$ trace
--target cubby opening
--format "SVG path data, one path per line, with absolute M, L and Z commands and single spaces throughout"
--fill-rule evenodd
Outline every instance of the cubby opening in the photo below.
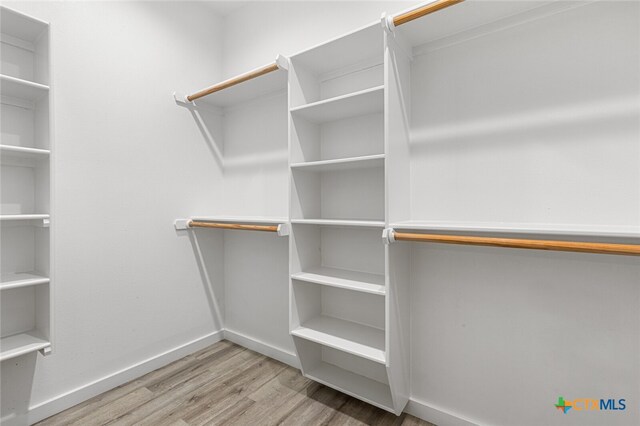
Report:
M 344 36 L 298 54 L 291 58 L 292 68 L 290 81 L 291 87 L 291 107 L 293 108 L 380 86 L 384 84 L 383 54 L 384 50 L 382 26 L 378 23 L 374 23 Z
M 384 154 L 384 119 L 382 111 L 382 104 L 380 110 L 373 113 L 344 118 L 327 122 L 315 122 L 294 113 L 292 114 L 291 141 L 291 158 L 293 164 L 339 159 L 356 158 L 367 156 Z
M 0 42 L 1 51 L 0 70 L 1 74 L 27 81 L 45 85 L 49 85 L 48 58 L 48 26 L 44 23 L 6 9 L 2 10 Z
M 2 146 L 6 146 L 32 148 L 46 150 L 50 150 L 49 131 L 49 100 L 47 95 L 32 101 L 23 99 L 7 97 L 3 95 L 1 98 L 0 110 L 1 134 Z
M 5 283 L 21 279 L 20 274 L 28 274 L 41 277 L 48 277 L 49 273 L 49 229 L 37 225 L 35 221 L 19 221 L 2 221 L 0 241 L 2 251 L 0 255 L 2 287 Z
M 292 285 L 292 334 L 299 337 L 367 359 L 382 363 L 385 363 L 385 341 L 384 324 L 385 320 L 384 297 L 377 295 L 358 292 L 319 284 L 293 280 Z
M 300 357 L 303 371 L 306 376 L 318 382 L 365 401 L 380 408 L 393 411 L 393 406 L 386 368 L 383 364 L 375 362 L 301 338 L 294 336 L 294 342 Z
M 292 169 L 292 192 L 291 209 L 292 219 L 325 219 L 348 220 L 384 220 L 384 167 L 373 163 L 371 167 L 328 171 L 318 170 Z
M 376 294 L 384 294 L 385 290 L 384 273 L 384 245 L 381 238 L 381 228 L 367 228 L 298 224 L 294 224 L 291 237 L 292 263 L 291 267 L 292 277 L 296 279 L 364 292 Z
M 49 165 L 48 161 L 40 161 L 36 167 L 22 166 L 18 166 L 3 164 L 1 171 L 1 178 L 0 187 L 1 191 L 0 200 L 0 214 L 5 215 L 46 214 L 49 212 Z

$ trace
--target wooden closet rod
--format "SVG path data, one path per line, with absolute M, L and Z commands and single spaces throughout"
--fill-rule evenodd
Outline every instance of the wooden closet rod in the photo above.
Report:
M 279 63 L 275 62 L 262 68 L 257 69 L 207 88 L 186 97 L 190 102 L 200 98 L 225 89 L 244 82 L 266 74 L 275 71 L 279 69 Z
M 640 255 L 640 245 L 590 242 L 563 241 L 551 240 L 521 239 L 454 235 L 411 233 L 393 231 L 393 240 L 398 241 L 427 242 L 451 244 L 475 245 L 527 249 L 579 252 L 624 255 Z
M 423 6 L 402 14 L 398 15 L 393 18 L 393 22 L 394 26 L 398 26 L 435 12 L 462 2 L 463 0 L 438 0 Z
M 267 232 L 278 232 L 278 225 L 251 225 L 247 224 L 227 223 L 220 223 L 210 222 L 194 221 L 192 220 L 188 222 L 188 226 L 192 228 L 194 227 L 209 228 L 240 230 L 262 231 Z

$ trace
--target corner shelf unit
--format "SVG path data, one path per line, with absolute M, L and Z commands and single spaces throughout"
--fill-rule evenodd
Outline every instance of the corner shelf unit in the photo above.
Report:
M 0 360 L 6 360 L 39 351 L 45 354 L 51 352 L 52 322 L 51 231 L 50 227 L 51 209 L 51 153 L 52 141 L 50 127 L 51 97 L 49 83 L 50 68 L 49 57 L 49 24 L 1 6 L 0 39 L 2 46 L 2 61 L 0 69 L 0 99 L 2 144 L 0 148 L 1 196 L 0 213 L 1 267 L 0 286 L 2 307 L 0 311 L 2 327 L 0 338 Z

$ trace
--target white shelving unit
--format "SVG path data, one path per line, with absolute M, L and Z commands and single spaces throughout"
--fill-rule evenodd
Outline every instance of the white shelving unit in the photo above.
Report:
M 307 377 L 395 413 L 400 414 L 407 402 L 408 380 L 397 372 L 406 369 L 405 358 L 396 356 L 396 349 L 390 347 L 390 338 L 399 327 L 398 313 L 389 306 L 396 292 L 389 275 L 388 252 L 381 237 L 386 223 L 386 168 L 389 161 L 385 138 L 387 115 L 385 101 L 388 84 L 385 80 L 385 35 L 381 24 L 377 22 L 291 57 L 290 84 L 290 123 L 291 217 L 290 258 L 291 286 L 290 327 L 303 373 Z
M 53 282 L 51 275 L 50 234 L 51 197 L 50 193 L 51 171 L 51 160 L 49 64 L 49 24 L 2 7 L 0 17 L 2 56 L 0 71 L 1 124 L 2 142 L 0 146 L 1 198 L 0 212 L 1 240 L 1 272 L 0 285 L 2 307 L 1 312 L 0 360 L 6 360 L 38 351 L 50 353 L 52 338 L 51 298 Z

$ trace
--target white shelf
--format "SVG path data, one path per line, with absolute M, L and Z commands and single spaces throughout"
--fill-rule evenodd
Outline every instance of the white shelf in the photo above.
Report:
M 0 75 L 0 95 L 28 101 L 36 101 L 46 96 L 49 90 L 49 87 L 41 84 L 5 75 Z
M 457 232 L 490 233 L 501 233 L 551 235 L 578 237 L 580 236 L 589 237 L 630 238 L 640 238 L 640 227 L 626 226 L 590 226 L 570 224 L 513 223 L 495 222 L 455 222 L 433 221 L 403 221 L 389 224 L 389 226 L 396 230 L 448 231 Z
M 291 168 L 294 170 L 300 170 L 318 172 L 349 170 L 369 168 L 380 167 L 384 167 L 384 162 L 385 154 L 377 154 L 374 155 L 346 158 L 308 162 L 296 163 L 291 164 Z
M 382 112 L 384 108 L 384 85 L 324 100 L 293 108 L 290 111 L 292 115 L 303 118 L 311 122 L 320 123 L 334 121 L 352 117 Z
M 318 366 L 304 373 L 307 377 L 320 383 L 357 398 L 380 408 L 394 412 L 391 394 L 389 386 L 387 385 L 325 362 L 321 362 Z
M 291 275 L 292 279 L 329 286 L 368 293 L 378 295 L 385 295 L 385 280 L 384 275 L 326 267 L 309 268 L 307 271 L 296 273 Z
M 196 106 L 200 104 L 207 104 L 219 107 L 227 107 L 241 104 L 248 101 L 286 90 L 288 81 L 287 70 L 280 68 L 280 69 L 229 87 L 196 100 L 193 102 Z M 229 80 L 239 78 L 235 77 Z
M 319 316 L 307 321 L 302 325 L 291 332 L 292 335 L 339 350 L 376 362 L 385 364 L 385 334 L 383 330 L 364 325 L 327 316 Z
M 50 282 L 50 279 L 35 272 L 31 272 L 27 273 L 12 273 L 2 274 L 0 277 L 0 290 L 5 290 L 18 288 L 37 285 L 46 284 Z
M 33 167 L 48 159 L 50 154 L 49 150 L 25 147 L 6 145 L 0 145 L 0 162 L 4 165 L 9 165 Z
M 23 333 L 1 338 L 0 341 L 0 361 L 3 361 L 40 350 L 44 349 L 50 346 L 50 342 L 45 339 L 36 331 L 32 331 Z
M 258 224 L 273 225 L 288 223 L 288 218 L 284 217 L 249 216 L 193 216 L 189 219 L 196 221 L 229 223 Z
M 308 224 L 317 225 L 338 226 L 359 227 L 363 227 L 384 228 L 384 221 L 366 220 L 352 220 L 330 219 L 292 219 L 291 222 L 293 224 Z
M 9 214 L 5 215 L 0 215 L 0 221 L 32 220 L 38 220 L 49 219 L 50 215 L 48 214 Z

